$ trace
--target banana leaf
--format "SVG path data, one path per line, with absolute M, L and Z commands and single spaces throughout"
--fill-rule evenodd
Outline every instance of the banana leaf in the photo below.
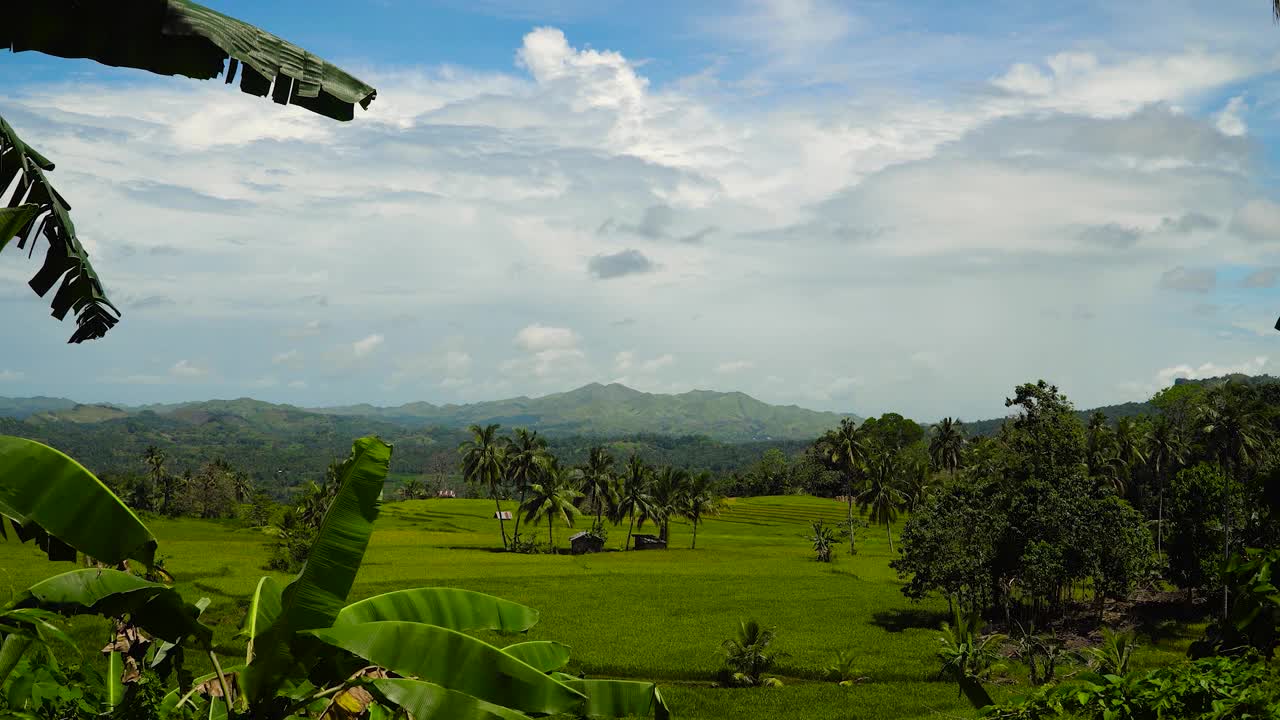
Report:
M 516 711 L 486 702 L 468 695 L 425 682 L 405 679 L 379 679 L 370 684 L 392 705 L 401 707 L 416 720 L 528 720 L 528 716 Z
M 366 109 L 376 96 L 376 90 L 337 67 L 268 32 L 188 0 L 132 0 L 113 2 L 74 0 L 41 0 L 15 3 L 5 9 L 0 29 L 0 46 L 17 52 L 34 51 L 65 58 L 87 58 L 106 65 L 139 69 L 163 75 L 178 75 L 205 80 L 221 76 L 226 62 L 226 83 L 233 82 L 237 66 L 243 66 L 240 86 L 243 91 L 263 98 L 269 93 L 278 104 L 293 104 L 337 120 L 351 120 L 357 103 Z
M 242 678 L 245 693 L 251 703 L 261 701 L 284 679 L 308 671 L 308 659 L 298 654 L 292 646 L 298 631 L 331 626 L 344 605 L 362 561 L 378 512 L 380 495 L 387 475 L 392 447 L 374 436 L 355 441 L 351 455 L 343 464 L 339 474 L 339 490 L 325 515 L 302 571 L 283 589 L 279 614 L 266 630 L 259 630 L 254 640 L 254 658 Z
M 354 625 L 347 625 L 309 631 L 310 635 L 400 675 L 410 676 L 505 707 L 531 713 L 554 714 L 578 707 L 585 700 L 581 694 L 531 666 L 478 639 L 444 628 L 408 622 L 383 621 Z
M 670 712 L 656 686 L 652 683 L 612 680 L 571 680 L 564 683 L 587 696 L 587 700 L 583 708 L 578 711 L 581 716 L 590 718 L 651 717 L 655 720 L 669 720 Z
M 107 692 L 106 703 L 109 709 L 114 711 L 117 706 L 122 702 L 124 694 L 124 685 L 122 680 L 123 672 L 123 654 L 117 651 L 108 654 L 108 665 L 105 680 Z
M 102 562 L 116 564 L 130 557 L 149 566 L 154 564 L 157 540 L 136 515 L 105 485 L 76 461 L 57 450 L 33 441 L 9 436 L 0 436 L 0 513 L 29 531 L 36 528 L 79 551 Z
M 570 658 L 570 649 L 565 645 L 551 641 L 531 641 L 510 645 L 503 648 L 503 652 L 543 672 L 548 673 L 559 670 L 567 664 Z
M 242 629 L 242 634 L 247 637 L 246 664 L 251 663 L 254 653 L 254 639 L 273 624 L 281 613 L 282 588 L 271 576 L 263 576 L 256 587 L 247 612 Z
M 75 312 L 77 328 L 68 342 L 77 343 L 101 337 L 118 322 L 119 312 L 106 297 L 101 282 L 77 236 L 69 214 L 70 205 L 50 184 L 43 171 L 53 171 L 53 164 L 21 140 L 11 126 L 0 117 L 0 208 L 4 208 L 0 221 L 0 252 L 16 236 L 19 251 L 31 245 L 30 252 L 34 253 L 36 240 L 42 236 L 47 241 L 48 248 L 41 268 L 28 284 L 42 298 L 57 284 L 58 288 L 51 301 L 52 315 L 61 321 L 71 309 Z M 8 189 L 12 183 L 14 188 L 10 196 Z
M 177 591 L 161 584 L 149 582 L 130 574 L 114 570 L 93 568 L 72 571 L 49 578 L 30 587 L 15 600 L 14 607 L 36 607 L 68 614 L 93 614 L 108 617 L 130 616 L 132 622 L 158 638 L 176 643 L 193 636 L 202 647 L 208 648 L 212 640 L 212 630 L 198 622 L 199 611 L 196 606 L 186 603 Z
M 438 626 L 458 631 L 487 630 L 514 633 L 526 631 L 538 622 L 539 614 L 535 609 L 486 594 L 453 588 L 418 588 L 391 592 L 366 599 L 344 607 L 337 616 L 334 625 L 356 624 L 379 621 L 408 621 Z
M 34 638 L 24 635 L 10 634 L 5 636 L 0 646 L 0 687 L 3 687 L 16 666 L 26 652 L 34 642 Z

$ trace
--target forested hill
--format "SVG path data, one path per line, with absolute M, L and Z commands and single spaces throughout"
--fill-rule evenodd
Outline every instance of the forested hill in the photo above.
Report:
M 773 406 L 740 392 L 718 392 L 698 390 L 674 395 L 644 393 L 616 383 L 607 385 L 591 384 L 571 391 L 534 398 L 522 397 L 474 404 L 437 406 L 421 402 L 386 408 L 364 405 L 315 409 L 326 414 L 377 418 L 397 423 L 454 427 L 493 423 L 535 429 L 547 436 L 583 435 L 608 436 L 642 433 L 677 436 L 699 435 L 727 442 L 793 439 L 812 439 L 839 422 L 841 414 L 809 410 L 795 406 Z
M 211 417 L 228 417 L 262 431 L 296 429 L 324 424 L 325 417 L 356 418 L 406 428 L 433 428 L 464 429 L 470 425 L 497 423 L 507 427 L 526 427 L 550 437 L 582 436 L 607 437 L 642 434 L 674 436 L 704 436 L 720 442 L 741 442 L 783 440 L 810 440 L 838 423 L 843 415 L 791 406 L 770 405 L 740 392 L 693 391 L 676 395 L 642 393 L 619 384 L 591 384 L 572 391 L 535 398 L 524 397 L 462 405 L 436 405 L 420 402 L 385 408 L 367 405 L 307 409 L 247 399 L 209 401 L 137 407 L 77 404 L 69 400 L 42 398 L 15 400 L 0 398 L 0 416 L 89 423 L 133 417 L 148 413 L 200 423 Z

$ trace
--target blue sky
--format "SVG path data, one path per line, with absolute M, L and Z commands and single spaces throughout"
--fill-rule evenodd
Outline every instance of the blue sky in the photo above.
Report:
M 1143 398 L 1176 377 L 1273 370 L 1280 283 L 1280 33 L 1265 2 L 928 3 L 748 0 L 689 3 L 478 0 L 331 2 L 213 0 L 211 7 L 258 24 L 335 62 L 379 88 L 378 100 L 346 125 L 244 95 L 229 87 L 23 53 L 0 53 L 0 113 L 59 167 L 53 175 L 124 319 L 106 339 L 77 347 L 24 285 L 37 266 L 14 251 L 0 258 L 0 395 L 46 395 L 129 403 L 249 396 L 296 404 L 464 402 L 619 381 L 646 391 L 742 390 L 768 401 L 870 414 L 894 410 L 922 418 L 998 416 L 1014 384 L 1045 376 L 1083 406 Z

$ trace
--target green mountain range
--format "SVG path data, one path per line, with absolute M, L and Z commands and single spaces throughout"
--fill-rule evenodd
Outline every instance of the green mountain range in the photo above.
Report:
M 419 401 L 395 407 L 378 407 L 366 404 L 341 407 L 312 408 L 278 405 L 246 398 L 134 407 L 107 405 L 79 405 L 69 400 L 45 398 L 15 400 L 0 398 L 0 415 L 40 422 L 96 423 L 150 413 L 202 425 L 214 417 L 265 432 L 286 427 L 293 430 L 310 425 L 323 426 L 325 416 L 372 420 L 404 427 L 464 428 L 472 424 L 498 423 L 506 427 L 528 427 L 549 436 L 587 436 L 610 437 L 643 433 L 676 436 L 704 436 L 721 442 L 742 442 L 792 439 L 809 440 L 837 424 L 844 415 L 789 406 L 770 405 L 740 392 L 693 391 L 674 395 L 644 393 L 619 384 L 592 384 L 571 391 L 535 398 L 523 397 L 461 405 L 435 405 Z

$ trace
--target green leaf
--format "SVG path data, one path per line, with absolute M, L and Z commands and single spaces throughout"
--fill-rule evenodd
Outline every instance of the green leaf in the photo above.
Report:
M 122 652 L 111 652 L 108 657 L 108 665 L 106 679 L 107 696 L 106 701 L 109 708 L 113 710 L 119 705 L 123 698 L 124 688 L 122 680 L 123 672 Z
M 241 630 L 248 640 L 246 652 L 246 664 L 251 663 L 254 653 L 254 639 L 272 625 L 280 615 L 282 606 L 282 588 L 276 580 L 269 576 L 263 576 L 255 589 Z
M 136 515 L 105 485 L 76 461 L 55 449 L 34 441 L 0 435 L 0 513 L 24 526 L 35 526 L 79 551 L 102 562 L 114 564 L 129 558 L 153 566 L 157 540 Z
M 40 212 L 40 206 L 32 204 L 24 204 L 13 208 L 0 208 L 0 252 L 4 249 L 5 245 L 21 232 Z
M 355 624 L 379 621 L 407 621 L 433 625 L 459 631 L 467 631 L 484 629 L 505 632 L 525 632 L 539 621 L 539 613 L 535 609 L 486 594 L 466 590 L 447 588 L 418 588 L 392 592 L 369 598 L 347 606 L 340 611 L 334 625 Z
M 528 720 L 528 715 L 483 701 L 469 695 L 444 688 L 430 683 L 405 679 L 379 679 L 371 684 L 390 702 L 403 708 L 416 720 Z
M 68 342 L 77 343 L 101 337 L 116 324 L 120 313 L 107 298 L 86 251 L 78 239 L 69 214 L 70 205 L 53 187 L 43 173 L 54 165 L 23 142 L 4 119 L 0 117 L 0 207 L 17 208 L 24 205 L 34 205 L 38 212 L 9 213 L 3 222 L 7 226 L 15 226 L 0 247 L 16 236 L 19 251 L 42 236 L 48 245 L 42 266 L 28 284 L 39 296 L 44 297 L 57 285 L 57 289 L 50 302 L 53 316 L 61 321 L 69 311 L 75 310 L 77 328 Z M 8 13 L 0 29 L 0 38 L 13 28 L 13 16 Z M 20 216 L 27 219 L 26 225 L 16 225 Z M 0 39 L 0 47 L 10 46 Z
M 531 641 L 510 645 L 502 649 L 504 652 L 545 673 L 549 673 L 563 668 L 568 662 L 570 658 L 570 648 L 562 644 L 551 641 Z
M 579 713 L 586 717 L 607 717 L 611 718 L 628 717 L 651 717 L 655 720 L 669 720 L 670 712 L 655 684 L 642 682 L 611 680 L 572 680 L 564 683 L 586 695 L 587 701 Z
M 338 480 L 340 488 L 324 517 L 303 569 L 282 591 L 279 613 L 265 630 L 257 629 L 253 644 L 254 657 L 242 677 L 242 686 L 251 704 L 273 694 L 276 686 L 291 676 L 304 676 L 318 658 L 307 652 L 298 657 L 293 646 L 298 631 L 332 626 L 342 608 L 361 564 L 379 510 L 379 500 L 389 467 L 392 447 L 375 436 L 356 440 L 350 457 L 343 463 Z
M 354 625 L 346 625 L 310 631 L 315 637 L 401 675 L 411 676 L 503 706 L 533 713 L 552 714 L 569 710 L 582 702 L 582 695 L 531 666 L 482 641 L 449 629 L 408 622 L 385 621 Z
M 38 607 L 68 614 L 94 614 L 110 617 L 129 615 L 134 623 L 156 637 L 177 643 L 192 635 L 205 648 L 212 641 L 212 630 L 198 622 L 199 610 L 193 605 L 187 604 L 176 590 L 160 584 L 149 582 L 128 573 L 106 569 L 81 569 L 54 576 L 32 586 L 15 600 L 15 607 Z
M 152 0 L 148 2 L 82 2 L 78 0 L 42 0 L 6 6 L 4 23 L 0 25 L 0 47 L 19 51 L 33 50 L 65 58 L 88 58 L 107 65 L 140 69 L 164 75 L 181 75 L 198 79 L 212 79 L 222 73 L 224 61 L 230 56 L 227 83 L 239 63 L 244 65 L 241 90 L 264 97 L 274 80 L 276 87 L 272 95 L 276 102 L 294 104 L 335 119 L 350 120 L 356 102 L 366 108 L 377 95 L 373 88 L 305 50 L 259 28 L 187 0 Z
M 379 499 L 387 475 L 392 449 L 390 445 L 375 437 L 367 437 L 356 441 L 339 479 L 340 489 L 326 513 L 301 574 L 283 590 L 280 620 L 295 630 L 325 628 L 332 625 L 344 605 L 362 561 L 379 509 Z
M 0 688 L 2 688 L 13 670 L 34 641 L 32 637 L 14 634 L 10 634 L 5 637 L 0 647 Z

